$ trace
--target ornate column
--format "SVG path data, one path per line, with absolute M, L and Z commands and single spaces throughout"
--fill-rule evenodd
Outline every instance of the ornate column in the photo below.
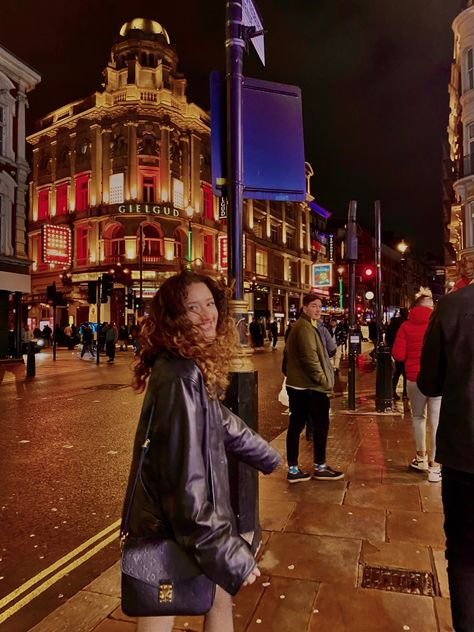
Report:
M 266 238 L 270 238 L 271 234 L 271 217 L 270 202 L 269 200 L 265 200 L 265 233 L 264 237 Z
M 57 141 L 52 139 L 51 144 L 51 180 L 50 203 L 50 214 L 53 218 L 56 214 L 56 184 L 57 162 Z
M 246 199 L 244 202 L 244 227 L 250 230 L 253 230 L 254 226 L 253 199 Z
M 182 163 L 183 183 L 185 202 L 185 208 L 189 202 L 190 203 L 192 195 L 191 194 L 190 160 L 190 138 L 187 136 L 182 136 L 180 139 L 181 150 L 182 154 Z
M 76 133 L 71 131 L 70 136 L 71 145 L 70 154 L 70 176 L 69 199 L 69 207 L 71 212 L 75 211 L 75 196 L 76 192 L 75 173 L 75 164 L 76 152 L 75 143 Z
M 191 205 L 197 214 L 202 212 L 201 203 L 200 172 L 201 141 L 199 137 L 192 132 L 190 136 L 191 142 L 190 150 L 191 152 L 191 172 L 190 176 L 191 180 Z
M 166 202 L 171 200 L 171 188 L 170 165 L 170 144 L 169 140 L 171 127 L 164 124 L 161 128 L 161 144 L 160 153 L 161 157 L 160 164 L 160 181 L 161 197 L 162 201 Z
M 35 146 L 33 149 L 32 168 L 32 178 L 30 190 L 30 209 L 31 217 L 33 221 L 37 221 L 38 217 L 38 200 L 37 187 L 36 183 L 38 182 L 38 170 L 39 150 L 39 146 Z
M 306 227 L 306 242 L 304 245 L 304 249 L 306 253 L 310 253 L 311 251 L 311 221 L 310 223 L 311 216 L 311 212 L 308 208 L 307 210 L 303 211 L 305 217 Z
M 98 205 L 102 197 L 101 193 L 102 173 L 102 142 L 101 127 L 97 123 L 90 126 L 91 132 L 91 168 L 90 191 L 90 203 L 92 207 Z
M 17 141 L 16 145 L 17 161 L 17 186 L 15 194 L 16 205 L 16 209 L 12 209 L 15 214 L 15 231 L 13 248 L 16 255 L 22 258 L 26 258 L 26 196 L 28 189 L 27 178 L 29 171 L 29 167 L 25 157 L 25 111 L 27 99 L 24 86 L 20 83 L 16 102 L 17 114 Z
M 137 147 L 137 127 L 138 125 L 136 121 L 131 121 L 127 123 L 128 129 L 128 173 L 127 171 L 129 198 L 132 200 L 138 200 L 138 188 L 137 184 L 138 170 Z
M 110 203 L 110 183 L 109 179 L 110 175 L 110 146 L 111 128 L 102 128 L 101 131 L 102 137 L 101 141 L 102 155 L 102 201 L 105 205 Z
M 287 226 L 286 223 L 286 204 L 282 202 L 282 233 L 281 235 L 282 243 L 286 245 Z

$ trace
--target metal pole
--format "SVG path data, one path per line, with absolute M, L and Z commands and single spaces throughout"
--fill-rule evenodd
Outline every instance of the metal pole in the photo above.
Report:
M 140 304 L 138 314 L 140 317 L 143 313 L 143 227 L 140 223 L 139 234 L 139 300 Z
M 187 256 L 188 262 L 188 269 L 190 270 L 191 269 L 192 251 L 191 253 L 192 243 L 192 228 L 191 221 L 189 218 L 188 223 L 188 258 Z
M 56 361 L 56 347 L 57 343 L 56 336 L 57 333 L 56 328 L 56 301 L 54 301 L 53 304 L 53 361 Z
M 380 201 L 375 201 L 375 250 L 376 272 L 376 312 L 377 334 L 376 357 L 376 412 L 387 412 L 391 410 L 393 406 L 392 395 L 392 375 L 391 356 L 389 347 L 384 344 L 382 332 L 383 322 L 383 305 L 381 285 L 382 281 L 381 252 L 381 214 Z
M 101 302 L 101 276 L 99 275 L 97 283 L 97 304 L 96 302 L 97 308 L 97 337 L 96 360 L 96 364 L 99 365 L 100 361 L 100 350 L 99 346 L 100 328 L 100 316 L 101 308 L 100 310 Z
M 15 299 L 14 297 L 15 305 L 15 345 L 14 358 L 22 358 L 22 342 L 21 338 L 22 322 L 22 309 L 21 292 L 15 292 Z
M 356 221 L 357 201 L 350 201 L 348 216 L 346 250 L 346 258 L 349 262 L 348 271 L 349 297 L 349 357 L 348 380 L 348 410 L 356 410 L 355 386 L 356 364 L 358 345 L 354 343 L 356 336 L 355 312 L 356 308 L 355 275 L 355 267 L 358 256 L 357 237 L 357 225 Z
M 226 60 L 227 114 L 227 169 L 227 189 L 229 201 L 228 224 L 228 278 L 235 280 L 234 291 L 234 298 L 242 301 L 244 297 L 243 286 L 243 181 L 243 149 L 242 126 L 242 85 L 243 79 L 242 72 L 245 43 L 242 37 L 242 0 L 228 0 L 226 6 Z
M 339 278 L 339 307 L 342 313 L 343 309 L 343 282 L 342 275 L 340 275 Z
M 247 346 L 246 326 L 248 311 L 247 303 L 244 299 L 243 274 L 243 159 L 242 102 L 242 81 L 243 54 L 245 45 L 242 35 L 242 0 L 226 0 L 226 82 L 227 104 L 227 194 L 229 199 L 228 216 L 228 280 L 234 283 L 231 305 L 232 314 L 236 322 L 241 344 L 241 351 L 231 375 L 231 380 L 226 396 L 225 403 L 234 412 L 244 419 L 251 428 L 258 431 L 258 387 L 257 374 L 250 360 L 251 351 Z M 252 549 L 256 550 L 261 541 L 258 508 L 258 477 L 255 470 L 233 458 L 229 458 L 229 475 L 232 507 L 237 518 L 239 532 L 246 534 L 246 539 L 252 542 Z

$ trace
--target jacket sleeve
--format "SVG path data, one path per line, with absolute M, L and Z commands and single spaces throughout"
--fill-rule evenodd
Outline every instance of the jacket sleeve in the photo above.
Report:
M 439 315 L 439 307 L 433 311 L 425 334 L 420 361 L 420 370 L 417 379 L 417 385 L 420 390 L 425 396 L 432 397 L 442 396 L 443 392 L 443 387 L 445 379 L 446 363 L 446 357 L 444 351 L 443 333 Z
M 281 463 L 282 458 L 279 452 L 275 449 L 257 433 L 250 429 L 243 420 L 228 409 L 227 407 L 220 403 L 222 413 L 224 433 L 224 440 L 226 451 L 234 455 L 240 460 L 266 474 L 272 473 Z
M 396 335 L 394 343 L 391 352 L 393 357 L 396 361 L 403 362 L 406 360 L 407 344 L 405 329 L 404 325 L 402 324 L 399 329 Z
M 155 448 L 153 456 L 159 482 L 159 494 L 162 510 L 172 529 L 177 542 L 192 554 L 205 574 L 231 594 L 235 594 L 255 566 L 255 560 L 246 542 L 234 533 L 232 523 L 223 516 L 216 513 L 212 504 L 208 478 L 202 450 L 205 430 L 205 420 L 198 385 L 189 379 L 180 378 L 172 381 L 166 394 L 165 411 L 160 404 L 164 397 L 160 397 L 157 404 L 157 410 L 162 422 L 151 441 Z
M 337 347 L 335 340 L 331 335 L 326 326 L 318 324 L 318 331 L 322 334 L 323 342 L 326 348 L 329 358 L 333 357 L 336 353 Z

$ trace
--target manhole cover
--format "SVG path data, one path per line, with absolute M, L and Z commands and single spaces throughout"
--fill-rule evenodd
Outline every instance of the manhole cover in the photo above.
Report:
M 416 595 L 431 596 L 436 596 L 434 580 L 432 573 L 420 571 L 385 567 L 379 567 L 365 566 L 363 572 L 362 587 Z
M 99 390 L 120 390 L 131 387 L 130 386 L 130 384 L 102 384 L 94 386 L 86 387 L 85 386 L 85 390 L 90 390 L 94 391 Z

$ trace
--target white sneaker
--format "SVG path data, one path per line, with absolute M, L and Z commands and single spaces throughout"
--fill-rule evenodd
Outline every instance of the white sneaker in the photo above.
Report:
M 428 481 L 433 483 L 437 483 L 441 482 L 442 476 L 441 472 L 441 468 L 438 464 L 438 466 L 430 466 L 428 472 Z
M 427 455 L 426 455 L 422 457 L 417 454 L 410 464 L 410 467 L 417 470 L 424 471 L 428 471 L 429 467 L 428 466 L 428 459 Z

